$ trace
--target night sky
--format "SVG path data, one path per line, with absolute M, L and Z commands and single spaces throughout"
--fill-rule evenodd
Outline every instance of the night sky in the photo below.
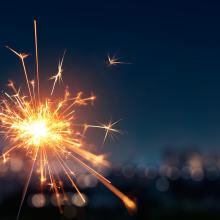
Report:
M 118 136 L 116 142 L 108 141 L 103 151 L 111 152 L 110 161 L 121 161 L 148 162 L 157 158 L 166 148 L 183 149 L 198 148 L 202 150 L 211 151 L 218 149 L 220 144 L 220 5 L 209 1 L 148 1 L 140 3 L 136 1 L 79 1 L 65 1 L 46 3 L 13 3 L 0 3 L 0 85 L 3 90 L 8 79 L 12 79 L 22 84 L 22 71 L 19 61 L 3 46 L 8 45 L 22 52 L 27 52 L 34 55 L 33 29 L 33 18 L 37 19 L 38 23 L 40 71 L 43 89 L 52 83 L 45 80 L 56 71 L 58 61 L 64 50 L 68 49 L 64 63 L 64 82 L 70 86 L 74 92 L 82 89 L 86 93 L 94 92 L 98 98 L 96 103 L 93 107 L 89 107 L 92 116 L 84 115 L 85 119 L 101 122 L 122 119 L 117 127 L 124 133 Z M 117 55 L 122 60 L 133 64 L 107 67 L 106 62 L 108 53 Z M 27 59 L 28 70 L 34 72 L 34 56 Z

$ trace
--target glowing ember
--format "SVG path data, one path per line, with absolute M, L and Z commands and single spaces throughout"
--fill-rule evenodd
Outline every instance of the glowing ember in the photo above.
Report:
M 75 174 L 70 165 L 70 160 L 74 166 L 75 161 L 91 173 L 110 190 L 122 200 L 128 209 L 132 210 L 136 210 L 136 204 L 130 199 L 116 188 L 103 176 L 92 168 L 92 166 L 110 165 L 105 159 L 105 155 L 97 155 L 87 150 L 83 138 L 88 128 L 100 128 L 105 130 L 104 141 L 110 132 L 119 132 L 113 127 L 117 122 L 100 125 L 90 125 L 86 124 L 82 125 L 74 124 L 75 115 L 79 106 L 86 105 L 94 101 L 96 96 L 83 97 L 83 93 L 79 92 L 76 96 L 71 96 L 70 92 L 66 89 L 63 97 L 57 101 L 52 98 L 56 83 L 62 80 L 63 67 L 62 67 L 64 55 L 59 63 L 57 74 L 49 78 L 54 80 L 51 92 L 50 90 L 51 98 L 40 97 L 40 89 L 38 63 L 37 32 L 36 20 L 34 23 L 35 42 L 36 56 L 36 80 L 37 86 L 35 86 L 35 80 L 29 80 L 24 60 L 29 56 L 27 54 L 19 53 L 12 48 L 8 47 L 21 61 L 23 68 L 28 94 L 21 90 L 16 88 L 12 80 L 8 84 L 12 91 L 12 94 L 5 93 L 2 95 L 0 115 L 1 129 L 1 133 L 9 140 L 10 146 L 3 152 L 2 159 L 5 164 L 15 150 L 24 151 L 26 155 L 30 156 L 33 162 L 24 191 L 18 215 L 19 215 L 33 171 L 39 172 L 39 178 L 42 186 L 49 186 L 56 196 L 57 203 L 61 209 L 64 196 L 65 195 L 62 181 L 52 161 L 56 160 L 66 177 L 78 193 L 83 202 L 85 202 L 84 198 L 80 192 L 75 182 Z M 121 62 L 114 60 L 114 64 Z

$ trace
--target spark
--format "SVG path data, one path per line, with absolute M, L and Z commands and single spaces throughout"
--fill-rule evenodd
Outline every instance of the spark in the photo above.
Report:
M 114 66 L 120 64 L 132 64 L 130 63 L 121 61 L 120 59 L 115 56 L 117 55 L 110 56 L 108 53 L 107 60 L 107 66 Z
M 54 80 L 53 86 L 51 91 L 51 95 L 53 94 L 55 87 L 55 86 L 57 82 L 58 80 L 58 82 L 62 82 L 63 81 L 62 76 L 63 72 L 63 68 L 62 67 L 64 58 L 66 51 L 66 49 L 63 54 L 63 56 L 61 60 L 59 62 L 58 66 L 58 70 L 57 74 L 49 78 L 52 80 Z
M 112 183 L 100 173 L 95 170 L 95 167 L 110 165 L 104 154 L 95 154 L 87 148 L 84 138 L 88 128 L 97 128 L 105 131 L 104 142 L 109 134 L 120 132 L 113 127 L 119 122 L 110 122 L 106 124 L 94 125 L 88 125 L 87 123 L 80 125 L 76 123 L 75 118 L 80 106 L 86 106 L 93 103 L 96 98 L 93 94 L 87 97 L 80 91 L 74 97 L 70 92 L 67 86 L 63 96 L 58 99 L 49 98 L 42 96 L 41 98 L 38 61 L 37 30 L 37 23 L 34 19 L 34 28 L 36 63 L 36 84 L 35 79 L 29 80 L 29 75 L 26 69 L 25 60 L 29 55 L 25 53 L 20 53 L 8 46 L 6 47 L 20 59 L 23 69 L 26 84 L 26 89 L 18 88 L 13 81 L 9 81 L 8 86 L 10 89 L 11 93 L 6 92 L 1 95 L 0 114 L 0 133 L 9 141 L 9 145 L 3 152 L 1 158 L 5 164 L 10 158 L 12 153 L 16 151 L 24 152 L 24 156 L 30 157 L 32 163 L 22 197 L 17 218 L 18 218 L 33 174 L 37 173 L 41 187 L 48 187 L 55 193 L 57 202 L 62 212 L 62 204 L 65 193 L 61 176 L 53 162 L 56 161 L 66 178 L 76 191 L 84 202 L 85 201 L 76 183 L 76 175 L 73 168 L 76 162 L 83 168 L 92 174 L 111 191 L 122 200 L 126 207 L 130 210 L 136 210 L 136 203 L 111 184 Z M 65 52 L 58 65 L 58 73 L 50 78 L 54 80 L 50 94 L 52 95 L 55 89 L 56 83 L 62 81 L 63 68 L 62 68 Z M 114 58 L 111 65 L 121 62 Z
M 34 34 L 35 50 L 36 66 L 36 73 L 37 83 L 37 87 L 38 99 L 40 102 L 40 88 L 39 73 L 39 67 L 38 52 L 38 44 L 37 29 L 37 22 L 34 18 Z
M 110 132 L 119 133 L 121 132 L 113 127 L 113 126 L 117 124 L 117 123 L 122 120 L 119 120 L 115 122 L 111 122 L 110 120 L 110 122 L 106 124 L 96 125 L 89 125 L 85 124 L 84 127 L 85 131 L 86 130 L 89 128 L 100 128 L 105 129 L 105 133 L 103 141 L 103 145 L 105 142 L 107 137 Z

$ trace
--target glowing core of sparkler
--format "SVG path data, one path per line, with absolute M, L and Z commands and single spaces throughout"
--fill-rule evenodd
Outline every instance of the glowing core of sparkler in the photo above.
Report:
M 38 120 L 40 121 L 35 121 L 28 124 L 22 126 L 23 131 L 29 136 L 30 136 L 30 138 L 29 142 L 32 143 L 33 143 L 33 145 L 41 146 L 41 143 L 44 142 L 45 138 L 47 141 L 48 137 L 48 129 L 45 121 L 43 120 Z
M 54 147 L 60 144 L 65 136 L 65 134 L 70 134 L 70 123 L 63 118 L 58 114 L 56 110 L 54 112 L 51 105 L 47 101 L 45 104 L 41 104 L 39 109 L 37 108 L 36 112 L 32 113 L 28 107 L 24 110 L 28 112 L 26 117 L 16 117 L 12 120 L 5 118 L 5 123 L 11 124 L 10 126 L 11 132 L 17 134 L 16 140 L 21 141 L 28 147 Z M 57 105 L 60 106 L 60 104 Z

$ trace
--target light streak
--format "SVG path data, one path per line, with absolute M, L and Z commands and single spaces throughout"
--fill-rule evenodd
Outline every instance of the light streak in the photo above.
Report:
M 28 177 L 23 193 L 18 215 L 19 216 L 32 175 L 37 171 L 41 187 L 48 186 L 55 193 L 57 202 L 61 211 L 62 201 L 62 195 L 65 196 L 63 185 L 60 174 L 57 171 L 52 162 L 56 161 L 70 183 L 80 196 L 83 202 L 84 199 L 76 183 L 76 176 L 69 163 L 73 165 L 77 162 L 81 166 L 92 174 L 111 191 L 122 200 L 126 207 L 130 210 L 136 210 L 136 203 L 112 185 L 110 181 L 105 178 L 102 174 L 97 172 L 93 167 L 100 166 L 109 166 L 109 163 L 103 154 L 97 155 L 88 150 L 83 137 L 84 137 L 88 128 L 96 128 L 105 130 L 104 142 L 110 132 L 120 132 L 112 126 L 119 122 L 109 122 L 108 124 L 94 125 L 85 124 L 81 125 L 76 124 L 74 120 L 79 106 L 85 106 L 91 103 L 95 100 L 95 96 L 84 97 L 82 92 L 78 92 L 76 96 L 72 96 L 67 88 L 63 96 L 57 100 L 52 97 L 56 83 L 62 81 L 64 52 L 63 56 L 58 65 L 58 72 L 50 78 L 54 80 L 49 97 L 41 97 L 40 90 L 40 85 L 38 61 L 37 26 L 36 20 L 34 20 L 34 30 L 36 57 L 36 76 L 37 86 L 35 86 L 35 80 L 30 80 L 26 69 L 25 60 L 29 54 L 20 53 L 8 46 L 6 47 L 15 54 L 20 59 L 24 73 L 26 85 L 26 89 L 17 89 L 13 81 L 9 81 L 8 86 L 11 90 L 12 94 L 6 93 L 2 94 L 0 109 L 0 126 L 1 130 L 0 134 L 4 135 L 10 144 L 4 151 L 1 157 L 4 163 L 8 161 L 12 153 L 17 150 L 23 152 L 31 158 L 32 162 L 31 168 Z M 111 65 L 122 63 L 115 58 L 113 60 L 109 58 Z M 25 93 L 27 88 L 28 94 Z
M 35 46 L 35 50 L 36 66 L 36 71 L 37 85 L 37 89 L 38 99 L 40 102 L 40 87 L 39 72 L 39 67 L 38 52 L 38 45 L 37 30 L 37 23 L 35 19 L 34 21 L 34 34 Z

